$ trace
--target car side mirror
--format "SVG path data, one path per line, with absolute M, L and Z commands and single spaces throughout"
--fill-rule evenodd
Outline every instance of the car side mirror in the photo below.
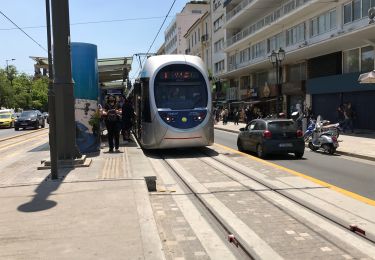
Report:
M 245 131 L 245 128 L 240 128 L 239 130 L 242 132 L 243 131 Z

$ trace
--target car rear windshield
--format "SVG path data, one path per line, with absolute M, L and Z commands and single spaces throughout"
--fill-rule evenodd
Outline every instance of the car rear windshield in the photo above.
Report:
M 269 131 L 274 132 L 282 131 L 285 132 L 293 131 L 293 132 L 297 130 L 296 124 L 294 122 L 290 121 L 273 121 L 275 122 L 270 122 L 268 123 L 268 127 Z
M 6 118 L 10 118 L 12 116 L 9 114 L 0 114 L 0 118 L 4 118 L 2 119 Z
M 21 117 L 29 117 L 36 116 L 36 112 L 32 111 L 24 111 L 23 113 L 22 111 Z

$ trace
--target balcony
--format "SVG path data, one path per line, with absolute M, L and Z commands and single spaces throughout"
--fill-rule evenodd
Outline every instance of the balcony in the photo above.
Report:
M 247 6 L 255 0 L 245 0 L 243 1 L 230 11 L 226 13 L 226 21 L 228 21 L 238 13 L 242 10 L 244 10 L 246 6 Z
M 291 0 L 280 7 L 271 13 L 265 16 L 265 17 L 246 27 L 236 34 L 231 37 L 227 39 L 227 47 L 229 47 L 235 43 L 249 36 L 254 34 L 262 29 L 267 26 L 283 18 L 288 15 L 293 11 L 297 9 L 301 8 L 306 5 L 313 0 Z M 237 6 L 227 14 L 227 22 L 236 14 L 241 11 L 245 7 L 255 0 L 244 0 Z

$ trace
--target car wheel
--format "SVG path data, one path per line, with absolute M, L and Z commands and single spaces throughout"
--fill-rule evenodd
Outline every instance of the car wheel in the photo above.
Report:
M 238 138 L 237 143 L 238 150 L 242 152 L 243 151 L 244 151 L 243 145 L 241 140 L 239 139 Z
M 259 158 L 263 158 L 265 157 L 265 153 L 263 149 L 263 146 L 260 144 L 258 144 L 256 148 L 257 155 Z
M 43 128 L 45 128 L 45 123 L 44 123 L 40 126 Z
M 303 157 L 304 153 L 305 152 L 296 152 L 294 153 L 295 155 L 296 160 L 297 159 L 301 159 Z
M 35 129 L 38 129 L 39 127 L 39 122 L 37 122 L 35 126 Z
M 17 127 L 15 127 L 15 131 L 19 131 L 19 128 Z
M 311 149 L 309 150 L 316 151 L 319 149 L 313 145 L 312 142 L 309 142 L 308 147 Z

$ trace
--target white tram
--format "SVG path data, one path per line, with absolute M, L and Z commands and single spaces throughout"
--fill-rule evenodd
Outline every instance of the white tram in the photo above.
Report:
M 198 56 L 182 55 L 162 55 L 149 57 L 146 61 L 139 78 L 134 87 L 133 97 L 136 115 L 135 134 L 143 149 L 156 149 L 190 147 L 199 147 L 212 145 L 214 141 L 214 131 L 212 113 L 212 103 L 210 86 L 206 68 L 202 60 Z

